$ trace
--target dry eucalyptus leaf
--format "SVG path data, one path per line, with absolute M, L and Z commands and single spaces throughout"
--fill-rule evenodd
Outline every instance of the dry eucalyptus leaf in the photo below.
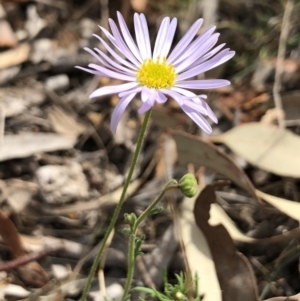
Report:
M 2 5 L 0 3 L 0 47 L 14 47 L 16 46 L 18 41 L 10 25 L 5 18 L 6 16 L 5 10 L 4 9 Z
M 155 169 L 155 177 L 170 175 L 170 179 L 171 178 L 172 172 L 173 167 L 176 162 L 178 158 L 178 155 L 176 149 L 176 144 L 174 140 L 170 136 L 163 133 L 158 139 L 158 143 L 157 148 L 155 154 L 156 159 L 157 157 L 157 163 Z
M 2 300 L 6 300 L 12 298 L 17 299 L 17 300 L 26 298 L 30 295 L 30 291 L 26 290 L 21 286 L 13 284 L 6 284 L 2 283 L 0 289 L 0 299 Z M 4 299 L 5 298 L 7 299 Z
M 292 296 L 284 297 L 274 297 L 269 299 L 263 300 L 266 301 L 300 301 L 300 293 Z
M 44 201 L 49 204 L 63 204 L 74 201 L 80 199 L 86 199 L 89 195 L 88 188 L 89 186 L 85 175 L 80 164 L 76 162 L 72 162 L 67 165 L 45 165 L 38 168 L 36 172 L 37 181 L 40 187 L 40 191 Z
M 227 214 L 219 204 L 215 203 L 213 203 L 212 205 L 211 203 L 210 215 L 209 224 L 212 226 L 223 225 L 226 229 L 230 235 L 233 240 L 246 243 L 250 243 L 257 242 L 257 239 L 247 236 L 240 231 L 237 227 L 236 225 Z
M 259 239 L 250 237 L 241 232 L 240 230 L 223 209 L 221 206 L 216 203 L 211 204 L 209 224 L 212 226 L 223 225 L 233 240 L 245 243 L 256 244 L 262 244 L 270 246 L 276 244 L 285 244 L 293 239 L 296 239 L 300 237 L 300 227 L 293 230 L 285 232 L 282 234 L 274 236 L 269 238 L 265 238 Z M 264 199 L 263 195 L 260 194 L 258 195 Z
M 291 92 L 284 93 L 282 96 L 282 102 L 283 108 L 285 115 L 285 120 L 298 120 L 300 115 L 300 91 L 289 91 Z
M 179 131 L 174 131 L 172 135 L 176 142 L 179 160 L 179 163 L 183 166 L 187 166 L 188 163 L 192 163 L 199 167 L 199 165 L 211 168 L 222 175 L 226 177 L 245 190 L 256 198 L 255 190 L 252 184 L 247 176 L 242 169 L 235 164 L 231 158 L 213 144 L 198 137 L 193 136 Z
M 6 87 L 8 88 L 0 88 L 0 103 L 4 110 L 6 117 L 11 117 L 20 114 L 26 110 L 30 107 L 35 105 L 37 106 L 43 102 L 46 98 L 45 94 L 33 88 Z
M 300 137 L 286 130 L 277 128 L 274 126 L 269 126 L 262 123 L 254 123 L 254 122 L 237 126 L 231 130 L 219 136 L 211 137 L 210 140 L 214 142 L 224 143 L 226 145 L 235 153 L 246 160 L 250 163 L 266 171 L 282 176 L 298 178 L 300 177 L 300 158 L 299 154 L 300 144 Z
M 14 66 L 18 65 L 24 62 L 29 58 L 30 50 L 31 49 L 29 44 L 21 44 L 15 48 L 4 52 L 0 53 L 0 70 L 3 69 Z
M 74 136 L 77 136 L 83 133 L 86 129 L 86 127 L 82 124 L 77 121 L 76 120 L 72 115 L 67 113 L 63 110 L 56 106 L 54 106 L 48 110 L 48 115 L 54 129 L 58 134 Z
M 8 204 L 12 207 L 15 213 L 18 213 L 22 211 L 28 204 L 32 199 L 33 195 L 37 193 L 38 189 L 38 185 L 36 183 L 32 182 L 24 181 L 20 179 L 14 178 L 16 179 L 9 179 L 5 181 L 0 181 L 0 188 L 2 192 L 2 193 L 1 197 L 7 200 Z
M 119 202 L 123 189 L 123 187 L 122 186 L 117 189 L 96 199 L 93 199 L 88 202 L 78 202 L 74 204 L 63 206 L 58 208 L 54 208 L 47 210 L 48 213 L 60 215 L 67 214 L 75 212 L 94 210 L 101 207 L 102 206 L 116 204 Z M 130 196 L 137 191 L 143 181 L 142 179 L 138 179 L 133 181 L 129 184 L 129 186 L 127 192 L 127 196 Z
M 214 261 L 206 239 L 203 232 L 199 228 L 195 226 L 195 218 L 193 213 L 193 209 L 196 198 L 190 199 L 185 197 L 180 210 L 180 218 L 179 220 L 183 244 L 184 242 L 186 257 L 193 277 L 196 273 L 198 277 L 198 286 L 202 295 L 204 294 L 203 301 L 222 301 L 222 294 L 221 289 L 216 272 Z
M 69 258 L 77 259 L 81 258 L 84 247 L 82 244 L 72 241 L 65 239 L 48 236 L 33 236 L 19 235 L 26 252 L 37 252 L 35 253 L 46 251 L 50 249 L 61 250 L 62 253 Z
M 285 214 L 296 220 L 300 221 L 300 203 L 288 200 L 278 197 L 270 195 L 258 190 L 256 190 L 257 195 L 264 200 Z
M 0 146 L 0 162 L 2 161 L 19 158 L 23 158 L 42 152 L 49 152 L 53 151 L 71 149 L 75 145 L 76 141 L 76 137 L 72 136 L 65 136 L 49 133 L 25 133 L 27 134 L 12 135 L 8 135 L 4 136 L 3 141 L 3 145 Z
M 171 111 L 171 110 L 161 106 L 155 106 L 152 111 L 151 116 L 151 121 L 156 125 L 163 128 L 169 128 L 174 129 L 180 126 L 181 127 L 190 123 L 190 121 L 187 116 L 182 114 Z
M 210 215 L 210 210 L 211 204 L 215 203 L 216 199 L 215 191 L 213 186 L 207 185 L 197 198 L 195 203 L 194 210 L 195 219 L 198 226 L 204 235 L 210 250 L 212 258 L 214 262 L 218 278 L 222 292 L 222 301 L 242 300 L 245 301 L 258 301 L 258 296 L 255 277 L 252 269 L 246 257 L 239 253 L 237 251 L 232 239 L 223 225 L 220 225 L 212 227 L 208 222 Z M 200 261 L 198 264 L 201 265 Z

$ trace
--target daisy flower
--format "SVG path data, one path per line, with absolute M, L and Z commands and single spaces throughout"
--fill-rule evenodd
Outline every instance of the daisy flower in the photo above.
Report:
M 89 98 L 93 98 L 118 93 L 120 99 L 112 114 L 111 121 L 111 130 L 115 133 L 121 117 L 126 108 L 135 96 L 140 93 L 141 105 L 138 111 L 141 115 L 153 107 L 155 103 L 164 104 L 169 97 L 173 98 L 187 115 L 202 129 L 209 134 L 213 129 L 205 118 L 206 116 L 216 123 L 218 122 L 216 116 L 205 101 L 206 95 L 197 95 L 189 90 L 200 90 L 217 88 L 229 85 L 229 81 L 221 79 L 209 79 L 197 80 L 192 78 L 227 61 L 234 56 L 235 52 L 227 48 L 222 50 L 225 44 L 214 47 L 218 41 L 219 33 L 214 33 L 216 26 L 211 27 L 199 36 L 197 34 L 204 20 L 199 18 L 185 34 L 172 51 L 170 51 L 177 25 L 177 19 L 167 17 L 163 19 L 157 35 L 153 51 L 152 51 L 147 23 L 144 15 L 135 13 L 134 18 L 135 41 L 131 35 L 122 15 L 117 13 L 120 31 L 113 19 L 109 19 L 111 34 L 104 28 L 100 27 L 112 45 L 107 44 L 101 37 L 94 35 L 106 49 L 109 56 L 97 48 L 92 49 L 84 48 L 98 60 L 99 64 L 89 64 L 87 68 L 77 67 L 83 70 L 96 75 L 122 80 L 123 84 L 102 87 L 94 91 Z

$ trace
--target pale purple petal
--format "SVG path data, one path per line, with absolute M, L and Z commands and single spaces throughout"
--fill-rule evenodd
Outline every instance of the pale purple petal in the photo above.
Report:
M 175 18 L 173 18 L 170 24 L 168 31 L 166 35 L 166 39 L 163 45 L 163 47 L 160 54 L 163 57 L 167 57 L 168 54 L 170 50 L 172 44 L 176 29 L 177 25 L 177 19 Z
M 167 18 L 164 18 L 159 29 L 156 39 L 153 55 L 153 60 L 156 61 L 158 57 L 159 56 L 161 55 L 161 51 L 164 45 L 168 31 L 169 26 L 170 22 L 170 18 L 169 17 L 165 17 Z
M 113 20 L 109 19 L 109 23 L 115 40 L 115 42 L 111 41 L 118 50 L 122 53 L 135 65 L 139 67 L 141 63 L 139 62 L 131 51 L 127 46 L 123 40 L 116 25 Z
M 110 58 L 104 53 L 100 50 L 96 48 L 93 49 L 106 60 L 110 67 L 113 66 L 115 71 L 116 70 L 122 71 L 122 73 L 129 75 L 136 76 L 136 73 L 138 72 L 129 69 L 117 63 Z
M 216 116 L 212 110 L 211 109 L 209 105 L 205 102 L 205 106 L 209 117 L 213 122 L 217 124 L 218 122 L 218 120 Z
M 118 96 L 121 98 L 128 95 L 132 93 L 136 93 L 141 92 L 141 91 L 143 87 L 139 86 L 139 87 L 131 89 L 130 90 L 119 93 Z
M 143 60 L 139 51 L 129 31 L 125 21 L 122 15 L 118 12 L 117 11 L 117 15 L 120 27 L 122 33 L 126 43 L 128 46 L 128 47 L 137 59 L 138 59 L 142 64 Z
M 144 102 L 142 104 L 138 111 L 139 114 L 142 114 L 146 112 L 153 107 L 157 95 L 157 91 L 153 89 L 152 89 L 150 90 L 149 91 L 149 98 Z
M 143 114 L 153 107 L 153 103 L 149 100 L 145 102 L 143 102 L 138 111 L 139 114 Z
M 91 49 L 87 47 L 82 48 L 89 53 L 94 57 L 101 63 L 105 66 L 109 67 L 108 66 L 108 64 L 99 56 Z
M 177 78 L 178 82 L 192 77 L 205 72 L 223 63 L 233 57 L 235 53 L 234 51 L 229 51 L 228 49 L 224 49 L 214 57 L 207 61 L 199 65 L 180 74 Z
M 149 87 L 143 86 L 141 93 L 141 100 L 142 102 L 146 102 L 149 98 L 151 94 L 151 89 L 147 88 Z
M 199 45 L 195 45 L 189 54 L 180 64 L 176 65 L 175 66 L 176 72 L 179 73 L 188 68 L 196 60 L 203 55 L 208 51 L 217 43 L 219 34 L 215 34 L 205 41 L 202 41 L 201 46 Z
M 168 63 L 171 64 L 173 63 L 175 59 L 176 59 L 184 52 L 186 48 L 190 43 L 193 39 L 199 30 L 203 22 L 203 19 L 198 19 L 191 27 L 179 42 L 173 50 L 167 60 Z
M 149 37 L 148 27 L 145 28 L 143 21 L 137 13 L 135 13 L 134 16 L 134 23 L 136 39 L 139 50 L 143 60 L 152 58 L 151 57 L 151 50 L 150 46 Z
M 201 103 L 196 103 L 190 100 L 184 100 L 184 97 L 180 94 L 174 91 L 168 90 L 164 90 L 163 93 L 170 96 L 176 101 L 177 101 L 180 106 L 185 113 L 200 127 L 207 133 L 211 133 L 212 131 L 211 127 L 204 117 L 201 115 L 208 115 L 205 108 L 203 107 Z M 203 102 L 206 104 L 204 101 Z
M 103 27 L 99 25 L 99 27 L 106 36 L 110 41 L 113 45 L 116 45 L 116 40 L 112 34 L 107 30 Z M 94 36 L 98 37 L 97 35 L 93 34 Z
M 118 93 L 129 90 L 135 88 L 138 84 L 139 83 L 129 82 L 131 83 L 119 84 L 121 85 L 108 86 L 102 87 L 94 91 L 90 96 L 90 98 L 100 97 L 101 96 Z
M 145 42 L 147 50 L 147 54 L 149 57 L 150 59 L 152 56 L 152 52 L 151 48 L 149 32 L 147 22 L 145 17 L 144 14 L 140 14 L 140 18 L 143 30 L 145 37 Z
M 216 47 L 206 54 L 198 59 L 199 60 L 194 61 L 189 67 L 189 68 L 193 68 L 195 66 L 199 65 L 201 63 L 206 61 L 213 56 L 219 52 L 226 44 L 224 43 Z
M 130 102 L 136 94 L 137 93 L 133 93 L 129 95 L 120 99 L 114 110 L 112 114 L 111 119 L 110 127 L 113 133 L 116 133 L 117 127 L 121 118 L 122 115 Z
M 198 96 L 194 93 L 190 91 L 180 88 L 176 87 L 172 87 L 171 90 L 184 96 L 181 98 L 183 99 L 183 103 L 184 103 L 188 100 L 190 100 L 196 104 L 197 106 L 193 108 L 197 108 L 197 112 L 198 111 L 204 115 L 207 115 L 207 113 L 204 103 L 205 105 L 205 101 L 202 98 Z
M 137 70 L 137 67 L 135 65 L 131 64 L 115 52 L 102 38 L 97 35 L 94 34 L 93 36 L 95 36 L 104 46 L 111 55 L 122 64 L 134 70 Z
M 205 116 L 208 116 L 208 113 L 206 107 L 206 102 L 202 100 L 198 102 L 193 101 L 189 99 L 190 100 L 184 100 L 184 105 L 199 113 L 200 113 Z
M 167 89 L 161 89 L 160 91 L 164 94 L 169 96 L 173 98 L 179 105 L 180 107 L 184 102 L 184 100 L 182 95 L 174 91 Z
M 186 89 L 211 89 L 218 88 L 230 85 L 230 81 L 221 79 L 209 79 L 205 80 L 197 80 L 181 81 L 176 83 L 174 87 L 178 87 Z
M 162 104 L 166 102 L 167 101 L 167 97 L 160 91 L 158 89 L 157 93 L 157 97 L 156 99 L 157 103 Z
M 204 117 L 199 113 L 195 111 L 189 107 L 184 104 L 184 105 L 181 106 L 182 110 L 196 123 L 199 127 L 207 133 L 210 134 L 212 133 L 212 129 L 210 125 Z
M 102 72 L 95 70 L 86 68 L 79 66 L 75 66 L 75 68 L 79 69 L 92 74 L 100 76 L 105 76 Z
M 131 76 L 122 74 L 117 72 L 115 72 L 101 66 L 99 66 L 95 64 L 88 64 L 89 67 L 101 72 L 101 73 L 110 78 L 114 78 L 126 81 L 136 81 L 136 77 Z
M 216 26 L 214 26 L 208 29 L 202 34 L 186 48 L 184 53 L 173 62 L 172 64 L 176 66 L 180 62 L 181 62 L 192 55 L 194 60 L 198 58 L 196 56 L 201 57 L 205 52 L 201 49 L 209 42 L 207 41 L 211 40 L 212 36 L 216 36 L 216 34 L 212 35 L 215 30 Z

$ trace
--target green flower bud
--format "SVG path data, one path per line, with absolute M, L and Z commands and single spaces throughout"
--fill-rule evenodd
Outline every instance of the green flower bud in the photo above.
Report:
M 129 213 L 125 213 L 124 216 L 125 221 L 132 227 L 135 223 L 137 218 L 135 214 L 133 213 L 127 214 Z
M 198 184 L 194 174 L 188 173 L 181 178 L 179 182 L 179 188 L 183 194 L 185 196 L 191 198 L 195 196 L 197 192 L 198 188 Z
M 124 229 L 120 229 L 119 231 L 124 234 L 129 235 L 131 234 L 131 229 L 129 228 L 122 228 Z

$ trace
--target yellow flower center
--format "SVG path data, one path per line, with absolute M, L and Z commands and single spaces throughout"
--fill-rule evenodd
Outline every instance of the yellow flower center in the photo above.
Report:
M 141 66 L 137 74 L 137 80 L 141 85 L 156 89 L 168 88 L 172 87 L 175 83 L 176 75 L 175 69 L 172 65 L 168 65 L 165 57 L 161 63 L 158 56 L 156 63 L 151 59 L 146 59 Z

